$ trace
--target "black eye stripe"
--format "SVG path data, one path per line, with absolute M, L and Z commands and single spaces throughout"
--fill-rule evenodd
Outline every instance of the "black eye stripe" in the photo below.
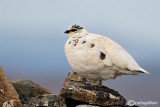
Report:
M 73 32 L 78 30 L 77 29 L 72 29 L 69 31 Z

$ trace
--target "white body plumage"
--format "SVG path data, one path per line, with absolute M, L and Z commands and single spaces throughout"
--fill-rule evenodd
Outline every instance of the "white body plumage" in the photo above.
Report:
M 96 34 L 89 33 L 84 29 L 78 25 L 74 25 L 68 29 L 65 33 L 69 34 L 69 38 L 67 41 L 65 45 L 65 53 L 68 61 L 71 66 L 75 72 L 76 72 L 84 78 L 94 81 L 101 80 L 115 79 L 117 77 L 123 75 L 136 75 L 140 73 L 149 73 L 140 67 L 128 52 L 124 49 L 118 44 L 112 40 L 104 36 Z

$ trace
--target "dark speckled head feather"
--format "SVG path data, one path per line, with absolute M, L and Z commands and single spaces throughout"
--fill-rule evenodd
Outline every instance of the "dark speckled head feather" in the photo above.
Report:
M 68 33 L 67 34 L 71 32 L 75 32 L 79 31 L 83 29 L 84 28 L 80 26 L 75 24 L 76 25 L 71 26 L 69 29 L 64 32 L 64 33 Z
M 72 28 L 78 29 L 82 29 L 84 28 L 80 26 L 75 24 L 75 25 L 72 26 Z

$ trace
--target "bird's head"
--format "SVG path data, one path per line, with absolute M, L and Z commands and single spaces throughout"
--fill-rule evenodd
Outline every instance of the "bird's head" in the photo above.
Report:
M 71 37 L 73 37 L 83 34 L 88 32 L 84 29 L 82 29 L 84 28 L 78 25 L 74 25 L 70 27 L 63 33 L 69 34 L 68 35 Z

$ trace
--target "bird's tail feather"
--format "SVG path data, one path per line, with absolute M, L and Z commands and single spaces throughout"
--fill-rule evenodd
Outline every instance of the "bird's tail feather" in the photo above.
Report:
M 151 73 L 147 71 L 142 68 L 141 69 L 141 70 L 136 71 L 138 72 L 147 74 L 151 74 Z

